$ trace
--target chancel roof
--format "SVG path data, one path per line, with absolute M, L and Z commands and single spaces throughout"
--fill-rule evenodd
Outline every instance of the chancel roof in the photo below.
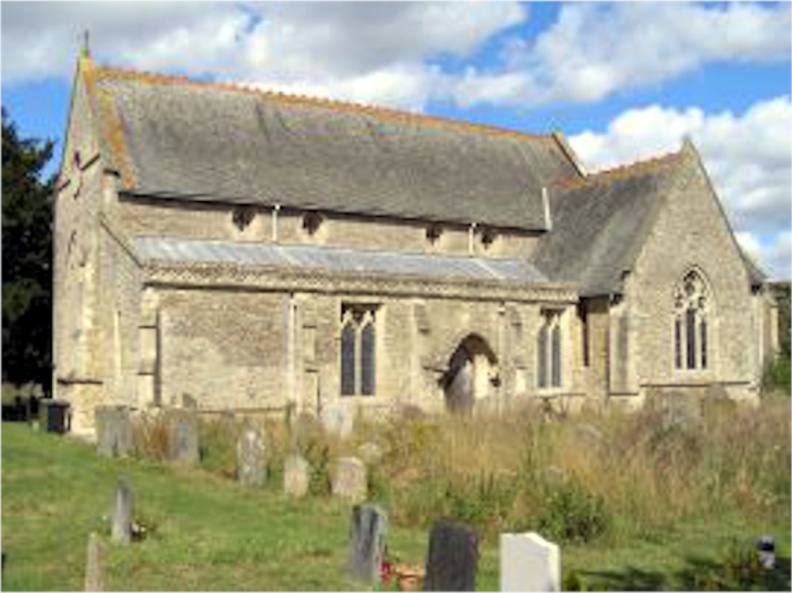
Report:
M 285 207 L 486 225 L 533 230 L 546 229 L 541 188 L 559 179 L 574 178 L 579 174 L 562 141 L 554 135 L 537 136 L 397 111 L 251 90 L 230 85 L 199 83 L 184 79 L 93 67 L 90 76 L 107 161 L 121 173 L 125 194 L 167 198 L 280 205 Z
M 621 292 L 624 272 L 630 269 L 649 230 L 667 182 L 677 173 L 685 157 L 683 148 L 681 152 L 590 176 L 584 180 L 557 185 L 549 190 L 549 201 L 552 214 L 552 231 L 542 237 L 533 260 L 537 267 L 552 279 L 578 283 L 581 296 L 599 296 Z

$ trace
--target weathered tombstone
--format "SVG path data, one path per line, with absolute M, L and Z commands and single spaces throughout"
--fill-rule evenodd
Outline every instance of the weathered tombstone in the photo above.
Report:
M 346 438 L 352 433 L 354 426 L 354 416 L 352 411 L 345 409 L 343 405 L 335 402 L 331 402 L 324 405 L 321 411 L 321 421 L 324 428 L 328 433 L 336 435 L 342 438 Z
M 168 430 L 168 443 L 169 447 L 168 456 L 171 460 L 189 465 L 197 463 L 199 459 L 198 426 L 197 414 L 194 410 L 182 409 L 169 409 L 166 414 Z
M 265 480 L 265 446 L 264 439 L 260 426 L 246 425 L 237 443 L 237 478 L 240 484 L 251 486 L 261 486 Z
M 97 453 L 104 456 L 111 457 L 127 456 L 132 448 L 132 427 L 129 407 L 112 405 L 110 406 L 96 406 L 95 411 L 95 420 L 97 443 Z
M 132 535 L 132 524 L 134 508 L 134 502 L 132 490 L 128 483 L 124 479 L 118 481 L 112 518 L 112 528 L 111 533 L 112 541 L 120 543 L 130 543 Z
M 366 442 L 358 448 L 358 453 L 363 462 L 368 465 L 373 465 L 377 464 L 382 460 L 383 452 L 380 446 L 372 442 Z
M 88 542 L 86 558 L 85 579 L 84 586 L 86 591 L 104 591 L 104 582 L 103 547 L 101 541 L 96 533 L 90 533 Z
M 284 478 L 284 493 L 288 496 L 300 498 L 304 496 L 308 493 L 310 477 L 309 473 L 310 469 L 308 462 L 301 455 L 290 455 L 285 459 L 283 476 Z
M 430 536 L 429 548 L 424 585 L 424 591 L 471 591 L 475 590 L 478 556 L 478 538 L 473 530 L 465 526 L 454 524 L 444 520 L 440 520 L 433 526 Z
M 387 516 L 380 508 L 372 504 L 355 505 L 352 510 L 350 526 L 350 543 L 348 561 L 348 567 L 352 577 L 370 585 L 378 584 L 385 551 L 385 540 L 387 532 Z
M 680 391 L 670 393 L 661 397 L 662 420 L 662 425 L 666 428 L 674 427 L 689 428 L 694 428 L 700 424 L 702 420 L 702 401 L 700 397 L 695 394 Z
M 357 458 L 353 457 L 341 457 L 337 461 L 334 473 L 332 479 L 332 495 L 346 499 L 354 503 L 362 502 L 365 498 L 367 493 L 367 481 L 365 464 Z
M 505 533 L 500 535 L 500 591 L 560 591 L 561 585 L 560 551 L 558 546 L 545 540 L 536 533 L 521 533 L 517 534 Z

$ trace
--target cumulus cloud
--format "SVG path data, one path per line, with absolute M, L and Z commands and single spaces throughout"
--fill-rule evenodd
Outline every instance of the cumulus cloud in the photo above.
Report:
M 558 20 L 534 40 L 514 37 L 505 49 L 503 64 L 485 71 L 469 69 L 453 89 L 456 101 L 463 106 L 483 102 L 495 104 L 528 105 L 561 101 L 574 102 L 590 102 L 600 100 L 617 91 L 655 84 L 697 69 L 707 63 L 722 61 L 757 61 L 789 59 L 791 12 L 789 5 L 772 6 L 742 3 L 728 3 L 723 6 L 670 2 L 619 2 L 611 4 L 591 3 L 573 3 L 562 7 Z
M 789 131 L 792 127 L 792 103 L 788 95 L 756 103 L 741 115 L 727 111 L 708 115 L 699 108 L 677 109 L 655 105 L 626 111 L 611 121 L 604 132 L 587 131 L 571 137 L 569 141 L 587 167 L 594 170 L 678 149 L 683 137 L 689 135 L 700 152 L 717 191 L 726 208 L 739 240 L 748 253 L 754 255 L 776 276 L 789 277 L 789 229 L 792 222 L 792 156 L 789 145 Z
M 156 70 L 174 70 L 189 74 L 260 84 L 269 87 L 420 109 L 444 84 L 442 75 L 430 60 L 441 55 L 468 56 L 494 34 L 528 19 L 527 8 L 513 2 L 481 3 L 376 2 L 372 3 L 232 3 L 176 2 L 28 3 L 5 4 L 3 23 L 3 73 L 6 84 L 49 76 L 70 77 L 81 31 L 89 28 L 95 55 L 100 62 L 106 57 L 117 65 Z

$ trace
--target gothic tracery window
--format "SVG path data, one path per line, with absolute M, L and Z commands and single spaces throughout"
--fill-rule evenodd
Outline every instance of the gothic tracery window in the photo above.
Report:
M 709 302 L 709 296 L 705 282 L 699 273 L 695 271 L 689 271 L 675 291 L 674 352 L 674 364 L 677 369 L 706 369 L 708 364 L 708 333 L 707 317 Z
M 362 306 L 350 305 L 343 308 L 342 315 L 341 352 L 341 396 L 360 395 L 370 396 L 376 393 L 376 342 L 375 309 L 369 306 Z
M 561 311 L 543 311 L 544 319 L 539 331 L 537 343 L 538 361 L 538 388 L 562 387 L 562 346 L 560 322 Z

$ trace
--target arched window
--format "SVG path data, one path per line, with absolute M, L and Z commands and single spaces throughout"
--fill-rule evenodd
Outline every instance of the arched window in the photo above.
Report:
M 372 305 L 352 303 L 342 305 L 341 360 L 341 395 L 365 395 L 370 396 L 376 394 L 376 305 Z
M 537 347 L 538 355 L 538 386 L 541 388 L 548 386 L 548 359 L 547 355 L 548 329 L 546 324 L 540 328 Z
M 373 321 L 369 320 L 365 325 L 361 333 L 361 393 L 364 395 L 373 395 L 375 392 L 375 330 Z
M 356 390 L 355 365 L 355 351 L 356 333 L 354 323 L 350 320 L 345 325 L 342 332 L 341 341 L 341 395 L 354 395 Z
M 561 311 L 555 310 L 542 311 L 544 319 L 539 331 L 537 342 L 538 374 L 538 388 L 562 387 L 562 359 L 563 355 L 560 322 Z
M 708 362 L 707 310 L 709 305 L 709 297 L 706 285 L 700 274 L 695 271 L 689 271 L 675 291 L 674 362 L 676 369 L 686 369 L 691 370 L 707 368 Z
M 561 387 L 561 334 L 559 324 L 555 324 L 552 330 L 551 359 L 551 366 L 552 372 L 551 383 L 553 387 Z

